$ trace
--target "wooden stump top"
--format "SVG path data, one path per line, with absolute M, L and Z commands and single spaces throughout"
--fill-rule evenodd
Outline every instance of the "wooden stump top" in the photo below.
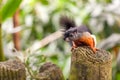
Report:
M 73 50 L 72 53 L 73 59 L 74 57 L 78 60 L 75 61 L 79 62 L 79 60 L 84 60 L 84 59 L 89 61 L 92 62 L 97 62 L 103 64 L 108 62 L 112 62 L 111 61 L 112 58 L 110 53 L 104 50 L 99 49 L 95 54 L 90 47 L 85 46 L 83 47 L 79 47 Z M 81 57 L 82 58 L 77 58 L 77 57 Z M 83 56 L 84 56 L 84 57 L 83 58 Z
M 70 76 L 69 79 L 72 80 L 112 80 L 112 61 L 111 54 L 108 52 L 104 50 L 99 50 L 95 53 L 93 52 L 91 48 L 86 46 L 81 46 L 83 47 L 79 47 L 77 48 L 72 51 L 71 62 Z

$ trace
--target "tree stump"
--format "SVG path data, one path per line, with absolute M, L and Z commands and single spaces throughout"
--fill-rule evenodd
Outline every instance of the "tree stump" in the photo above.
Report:
M 25 67 L 23 63 L 18 59 L 12 59 L 7 61 L 1 62 L 0 63 L 0 80 L 26 80 L 26 76 Z
M 71 66 L 69 80 L 112 80 L 112 60 L 111 55 L 110 53 L 103 50 L 99 50 L 95 53 L 91 50 L 92 49 L 86 46 L 82 47 L 79 47 L 73 50 L 72 53 L 71 62 Z
M 60 68 L 56 65 L 50 62 L 48 62 L 44 64 L 40 67 L 39 72 L 39 74 L 37 76 L 38 79 L 41 80 L 64 80 L 64 77 L 62 72 Z

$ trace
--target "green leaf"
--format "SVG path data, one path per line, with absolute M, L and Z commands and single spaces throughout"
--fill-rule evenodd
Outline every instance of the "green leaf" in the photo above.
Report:
M 111 0 L 106 0 L 107 3 L 111 3 L 113 1 Z
M 44 5 L 48 5 L 49 3 L 49 1 L 47 0 L 40 0 L 40 2 Z
M 116 80 L 120 80 L 120 72 L 117 72 L 116 76 Z
M 4 5 L 3 6 L 0 11 L 0 14 L 2 22 L 4 21 L 9 17 L 13 16 L 13 15 L 18 8 L 20 4 L 22 1 L 23 0 L 7 0 L 6 4 Z

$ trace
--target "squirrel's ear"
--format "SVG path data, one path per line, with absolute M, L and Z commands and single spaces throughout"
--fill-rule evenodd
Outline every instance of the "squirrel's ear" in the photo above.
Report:
M 77 33 L 77 29 L 76 29 L 73 31 Z

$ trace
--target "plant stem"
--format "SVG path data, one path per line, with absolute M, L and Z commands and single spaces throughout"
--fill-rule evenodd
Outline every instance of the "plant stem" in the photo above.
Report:
M 2 45 L 2 30 L 1 21 L 0 23 L 0 61 L 4 61 L 5 59 L 5 58 Z
M 3 50 L 2 41 L 2 24 L 1 26 L 2 21 L 1 18 L 2 20 L 1 13 L 0 11 L 0 61 L 4 61 L 5 59 L 5 58 Z M 0 10 L 1 8 L 1 4 L 2 0 L 0 0 Z
M 18 32 L 14 33 L 13 32 L 13 36 L 14 48 L 19 51 L 20 49 L 20 33 Z M 14 28 L 18 27 L 19 25 L 19 9 L 17 10 L 16 11 L 13 17 L 13 22 Z

